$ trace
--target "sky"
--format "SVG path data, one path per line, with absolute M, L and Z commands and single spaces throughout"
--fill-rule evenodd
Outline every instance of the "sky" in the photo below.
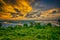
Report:
M 0 0 L 0 20 L 38 20 L 36 19 L 41 20 L 47 20 L 45 19 L 50 20 L 51 20 L 59 19 L 60 15 L 60 0 Z M 53 19 L 53 18 L 54 18 L 55 19 Z
M 55 8 L 60 8 L 60 0 L 38 0 L 37 2 L 37 0 L 34 2 L 36 6 L 37 5 L 38 5 L 37 8 L 43 7 L 41 8 L 45 9 L 44 8 L 46 9 Z M 33 5 L 33 7 L 34 7 L 34 6 Z M 41 7 L 39 7 L 39 6 L 40 6 Z

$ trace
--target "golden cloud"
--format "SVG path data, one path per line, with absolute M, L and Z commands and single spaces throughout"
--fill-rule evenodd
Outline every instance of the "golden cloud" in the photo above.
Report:
M 30 18 L 25 18 L 26 14 L 27 14 L 32 11 L 32 8 L 29 2 L 31 0 L 27 1 L 29 0 L 15 0 L 15 3 L 17 4 L 10 3 L 9 0 L 7 0 L 8 2 L 8 3 L 3 0 L 0 0 L 0 2 L 4 5 L 1 6 L 0 4 L 0 9 L 2 9 L 2 11 L 0 11 L 0 21 L 1 19 L 4 20 L 33 20 L 40 19 L 51 18 L 49 19 L 54 18 L 55 18 L 60 16 L 60 12 L 59 14 L 53 14 L 51 13 L 55 10 L 58 12 L 60 9 L 58 8 L 51 9 L 44 11 L 43 11 L 41 15 L 42 15 L 46 18 L 38 17 L 40 18 L 32 18 L 34 19 Z M 17 14 L 19 15 L 15 15 L 19 17 L 13 18 L 12 19 L 13 15 L 10 13 Z M 18 16 L 20 15 L 18 14 L 23 14 L 23 16 Z M 31 1 L 33 2 L 34 0 Z M 35 11 L 34 9 L 33 11 Z M 54 16 L 53 17 L 53 15 L 54 15 Z
M 2 15 L 2 14 L 7 14 L 8 13 L 8 15 L 12 13 L 16 13 L 17 14 L 18 11 L 19 11 L 19 14 L 23 14 L 23 18 L 27 13 L 31 12 L 32 8 L 29 4 L 29 2 L 27 0 L 15 0 L 16 1 L 16 4 L 12 4 L 12 3 L 6 3 L 9 2 L 10 0 L 6 0 L 7 2 L 5 2 L 5 0 L 0 0 L 0 1 L 3 5 L 2 7 L 0 7 L 0 9 L 2 9 L 3 12 L 2 13 L 0 12 L 0 13 Z M 18 11 L 15 10 L 16 8 Z M 8 17 L 9 17 L 9 16 Z

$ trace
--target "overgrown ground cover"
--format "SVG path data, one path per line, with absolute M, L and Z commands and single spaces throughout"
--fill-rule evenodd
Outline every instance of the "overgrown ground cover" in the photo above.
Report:
M 31 25 L 29 27 L 28 24 L 24 24 L 23 26 L 18 25 L 14 27 L 11 26 L 7 27 L 0 27 L 0 40 L 60 40 L 60 27 L 58 26 L 57 26 L 52 27 L 52 25 L 50 23 L 46 25 L 41 26 L 40 23 L 36 23 L 34 26 L 31 22 Z

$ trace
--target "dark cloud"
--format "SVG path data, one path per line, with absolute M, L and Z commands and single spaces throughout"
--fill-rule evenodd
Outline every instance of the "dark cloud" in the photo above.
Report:
M 60 5 L 60 0 L 41 0 L 41 2 L 45 3 L 45 4 L 53 6 L 60 7 L 59 3 Z
M 2 0 L 8 4 L 16 4 L 16 0 Z
M 15 8 L 14 8 L 15 11 L 19 13 L 21 12 L 17 9 Z
M 41 9 L 42 7 L 42 10 L 45 10 L 53 8 L 60 8 L 60 0 L 34 0 L 36 1 L 32 3 L 32 7 L 36 9 Z M 39 5 L 35 6 L 36 2 L 38 4 Z M 42 6 L 41 7 L 41 5 L 42 5 Z
M 33 0 L 37 2 L 40 1 L 42 0 L 40 0 Z
M 54 14 L 60 13 L 60 11 L 57 11 L 55 10 L 51 13 Z
M 0 7 L 0 12 L 2 12 L 3 11 Z
M 0 0 L 0 8 L 4 5 Z
M 16 12 L 17 13 L 10 12 L 12 16 L 12 18 L 19 17 L 20 16 L 24 16 L 23 15 L 18 9 L 14 8 L 14 9 Z M 17 16 L 18 14 L 19 16 Z

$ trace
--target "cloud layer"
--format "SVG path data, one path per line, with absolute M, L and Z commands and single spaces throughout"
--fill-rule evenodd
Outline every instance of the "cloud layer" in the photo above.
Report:
M 60 2 L 57 0 L 58 1 L 54 0 L 0 0 L 0 20 L 43 20 L 48 19 L 46 20 L 50 19 L 49 20 L 54 20 L 59 18 L 60 16 L 60 5 L 59 4 Z M 54 18 L 55 19 L 53 19 L 53 18 Z

